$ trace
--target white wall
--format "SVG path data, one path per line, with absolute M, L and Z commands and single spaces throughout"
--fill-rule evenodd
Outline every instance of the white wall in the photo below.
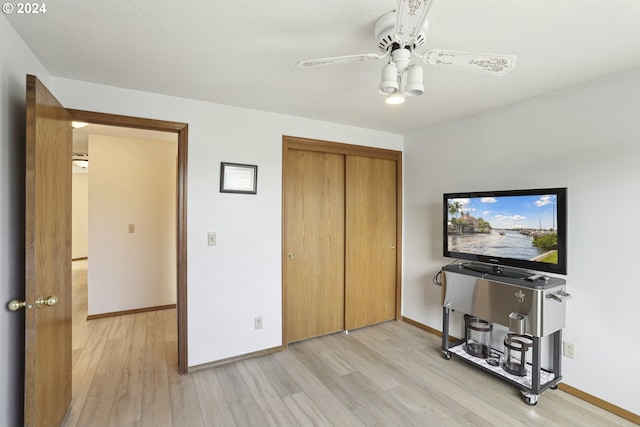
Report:
M 164 141 L 97 135 L 89 135 L 89 193 L 88 216 L 89 250 L 88 277 L 88 314 L 92 315 L 176 304 L 176 183 L 177 141 Z M 128 229 L 133 225 L 133 233 Z
M 399 135 L 228 106 L 104 86 L 52 77 L 52 90 L 63 104 L 70 108 L 189 123 L 187 220 L 188 282 L 188 364 L 192 366 L 282 345 L 281 249 L 282 135 L 289 135 L 385 148 L 402 150 L 403 137 Z M 257 195 L 219 193 L 220 165 L 223 161 L 258 165 Z M 217 246 L 207 246 L 207 232 L 217 232 Z M 254 331 L 254 319 L 263 316 L 263 329 Z
M 88 173 L 87 169 L 73 166 L 72 171 L 72 259 L 79 259 L 88 257 Z
M 0 293 L 3 304 L 14 298 L 24 299 L 24 199 L 25 136 L 26 74 L 36 74 L 46 86 L 49 82 L 49 76 L 43 66 L 28 48 L 6 20 L 4 16 L 0 16 L 0 237 Z M 0 411 L 3 426 L 22 426 L 23 402 L 24 336 L 24 312 L 11 312 L 3 308 L 0 312 L 0 391 Z
M 640 376 L 637 303 L 640 298 L 640 286 L 633 266 L 640 239 L 640 228 L 633 224 L 640 209 L 638 161 L 640 157 L 640 70 L 635 70 L 568 90 L 407 135 L 405 139 L 405 225 L 403 315 L 441 331 L 440 288 L 431 283 L 432 276 L 451 259 L 442 259 L 442 194 L 448 192 L 568 186 L 568 261 L 567 290 L 575 297 L 567 302 L 567 322 L 563 338 L 575 344 L 576 360 L 563 358 L 563 382 L 635 413 L 640 413 L 637 389 Z M 461 336 L 462 330 L 459 318 L 451 334 Z

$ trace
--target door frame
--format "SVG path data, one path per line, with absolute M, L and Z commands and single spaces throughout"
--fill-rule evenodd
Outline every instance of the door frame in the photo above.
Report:
M 178 373 L 183 374 L 188 373 L 187 322 L 187 180 L 188 124 L 184 123 L 159 120 L 72 109 L 67 109 L 73 120 L 93 124 L 176 133 L 178 137 L 177 164 L 177 185 L 176 189 L 177 205 L 176 227 L 177 247 L 177 327 Z
M 287 288 L 285 272 L 287 256 L 287 249 L 285 245 L 287 235 L 286 212 L 286 183 L 285 176 L 287 169 L 287 153 L 289 149 L 295 149 L 376 158 L 396 161 L 396 207 L 397 211 L 396 222 L 396 289 L 395 320 L 402 320 L 401 310 L 402 282 L 402 178 L 402 165 L 403 153 L 400 151 L 342 143 L 283 135 L 282 168 L 282 242 L 281 265 L 282 273 L 282 347 L 285 351 L 288 346 L 287 339 L 286 296 Z

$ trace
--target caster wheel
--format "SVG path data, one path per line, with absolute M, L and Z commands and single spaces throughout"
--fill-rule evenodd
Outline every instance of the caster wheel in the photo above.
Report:
M 555 390 L 559 389 L 558 388 L 558 385 L 557 384 L 552 386 L 551 385 L 550 389 Z
M 538 395 L 522 392 L 523 399 L 526 404 L 530 406 L 534 406 L 537 404 L 538 400 Z
M 447 360 L 451 359 L 451 353 L 448 351 L 442 351 L 442 355 L 443 359 Z

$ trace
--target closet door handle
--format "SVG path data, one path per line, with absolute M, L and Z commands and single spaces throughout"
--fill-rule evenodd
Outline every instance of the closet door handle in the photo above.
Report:
M 396 247 L 395 244 L 391 244 L 390 247 L 392 250 L 395 250 Z
M 294 254 L 293 253 L 289 253 L 288 256 L 289 259 L 293 259 L 294 258 Z

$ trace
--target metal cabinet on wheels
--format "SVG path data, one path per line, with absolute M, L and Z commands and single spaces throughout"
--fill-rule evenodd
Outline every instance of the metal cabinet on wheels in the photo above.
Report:
M 565 325 L 566 300 L 571 297 L 566 291 L 566 283 L 563 279 L 538 275 L 532 280 L 533 273 L 518 269 L 503 268 L 477 263 L 460 263 L 442 267 L 442 289 L 441 293 L 443 310 L 442 343 L 442 356 L 448 360 L 453 355 L 507 381 L 520 388 L 524 401 L 531 406 L 536 404 L 540 393 L 549 388 L 555 388 L 562 378 L 561 369 L 562 329 Z M 511 332 L 527 336 L 532 341 L 530 362 L 526 364 L 526 374 L 518 375 L 508 372 L 498 363 L 490 364 L 487 358 L 476 357 L 465 351 L 466 338 L 449 343 L 449 317 L 452 310 L 508 327 Z M 551 357 L 549 369 L 541 369 L 541 339 L 550 335 Z M 501 349 L 492 349 L 491 353 L 505 359 Z M 468 337 L 468 326 L 465 322 L 465 337 Z

